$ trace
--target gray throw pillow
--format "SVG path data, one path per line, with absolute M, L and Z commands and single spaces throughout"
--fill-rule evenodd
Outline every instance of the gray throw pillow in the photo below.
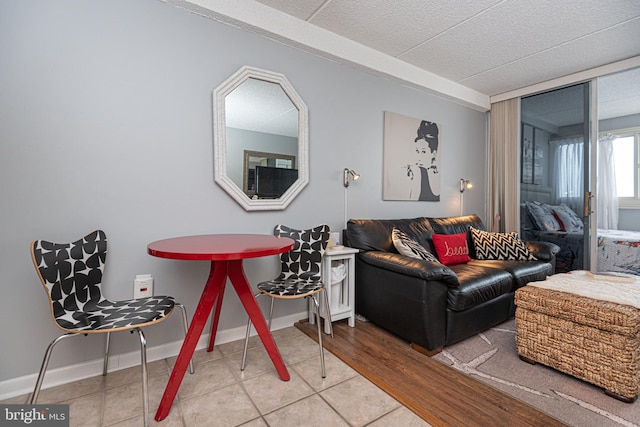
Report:
M 551 206 L 537 202 L 526 202 L 528 210 L 538 230 L 551 232 L 556 231 L 560 231 L 561 227 L 554 215 Z
M 405 232 L 394 227 L 392 231 L 392 240 L 395 247 L 400 254 L 410 257 L 430 261 L 439 262 L 437 258 L 425 248 L 406 234 Z
M 583 225 L 582 221 L 572 209 L 564 204 L 560 204 L 562 205 L 552 207 L 553 212 L 561 227 L 562 231 L 571 232 L 583 232 Z

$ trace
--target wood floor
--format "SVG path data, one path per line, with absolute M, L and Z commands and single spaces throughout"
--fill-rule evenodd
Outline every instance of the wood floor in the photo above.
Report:
M 323 339 L 324 347 L 433 426 L 542 426 L 546 427 L 565 426 L 561 422 L 510 396 L 424 355 L 410 348 L 409 343 L 371 323 L 357 321 L 355 328 L 350 328 L 345 320 L 334 323 L 334 339 L 324 334 Z M 301 320 L 295 326 L 317 341 L 317 326 Z

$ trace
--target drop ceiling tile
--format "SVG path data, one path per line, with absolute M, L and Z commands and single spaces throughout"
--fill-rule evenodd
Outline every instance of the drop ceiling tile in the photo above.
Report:
M 598 109 L 600 118 L 605 118 L 617 117 L 640 112 L 640 67 L 611 75 L 602 77 L 598 79 Z
M 225 97 L 225 104 L 226 126 L 233 128 L 271 133 L 295 137 L 298 133 L 298 111 L 295 106 L 279 84 L 267 82 L 253 78 L 248 78 Z
M 599 96 L 599 100 L 606 102 L 628 96 L 640 98 L 640 68 L 634 69 L 606 76 L 600 78 L 598 82 L 599 91 L 602 91 L 603 95 Z M 637 83 L 633 87 L 629 87 L 628 81 L 633 81 Z
M 351 0 L 333 0 L 317 13 L 310 22 L 316 25 L 392 56 L 396 56 L 433 37 L 499 2 L 500 0 L 400 0 L 396 1 L 380 0 L 355 1 Z
M 636 19 L 623 24 L 580 39 L 495 68 L 465 79 L 460 80 L 461 84 L 493 96 L 538 83 L 603 65 L 629 58 L 640 54 L 640 19 Z
M 418 48 L 402 56 L 401 59 L 455 81 L 460 82 L 464 79 L 486 70 L 521 59 L 561 44 L 576 40 L 630 19 L 632 14 L 640 15 L 640 3 L 621 12 L 609 10 L 609 4 L 588 3 L 589 7 L 585 7 L 585 1 L 568 0 L 563 2 L 547 1 L 526 2 L 512 1 L 505 2 L 426 43 Z M 548 12 L 540 14 L 539 9 Z M 567 16 L 573 17 L 568 21 Z
M 368 47 L 398 58 L 425 70 L 489 95 L 501 94 L 509 91 L 623 59 L 640 56 L 640 31 L 636 30 L 640 17 L 640 0 L 394 0 L 254 0 L 308 22 L 309 26 L 321 27 Z M 352 45 L 354 54 L 353 62 L 357 64 L 369 55 L 369 50 L 358 51 L 357 45 Z M 191 2 L 189 0 L 166 0 L 173 3 Z M 326 56 L 332 59 L 332 52 L 327 51 Z

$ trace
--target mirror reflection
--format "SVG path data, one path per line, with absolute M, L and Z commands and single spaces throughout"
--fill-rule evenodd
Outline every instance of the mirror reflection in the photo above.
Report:
M 248 78 L 225 97 L 226 120 L 227 176 L 251 198 L 279 198 L 295 180 L 291 181 L 282 193 L 276 195 L 272 192 L 249 191 L 248 182 L 245 186 L 245 175 L 248 180 L 249 169 L 254 173 L 256 168 L 249 168 L 245 171 L 246 159 L 244 155 L 246 151 L 265 153 L 280 153 L 282 159 L 296 156 L 298 148 L 298 111 L 279 84 L 253 78 Z M 279 189 L 276 182 L 266 183 L 267 179 L 276 179 L 277 174 L 264 172 L 261 182 L 263 188 Z M 276 167 L 277 154 L 254 156 L 262 158 L 260 166 Z
M 243 67 L 214 91 L 214 125 L 216 136 L 214 143 L 215 179 L 233 198 L 247 210 L 284 209 L 308 182 L 308 119 L 306 106 L 283 75 L 249 67 Z
M 296 167 L 295 156 L 283 154 L 260 152 L 245 150 L 244 157 L 243 190 L 248 196 L 255 199 L 274 198 L 278 198 L 298 179 L 298 172 Z

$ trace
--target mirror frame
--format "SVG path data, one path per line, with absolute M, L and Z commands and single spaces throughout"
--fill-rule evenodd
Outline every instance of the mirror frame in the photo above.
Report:
M 214 130 L 214 180 L 220 186 L 239 204 L 247 211 L 274 210 L 284 210 L 309 182 L 308 136 L 308 111 L 307 106 L 284 75 L 277 73 L 248 66 L 243 66 L 213 91 L 213 102 L 214 110 L 213 114 Z M 252 78 L 278 84 L 289 98 L 298 111 L 298 178 L 279 199 L 253 199 L 247 196 L 240 187 L 227 176 L 226 113 L 225 99 L 227 95 L 249 78 Z

